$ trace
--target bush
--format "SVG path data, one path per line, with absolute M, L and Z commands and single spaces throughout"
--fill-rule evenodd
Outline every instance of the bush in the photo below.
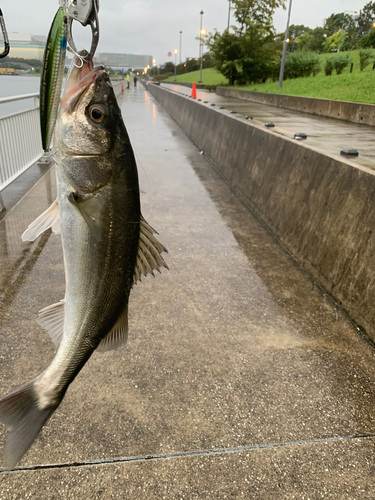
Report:
M 316 75 L 320 70 L 320 64 L 318 55 L 316 53 L 305 51 L 298 51 L 293 53 L 289 53 L 286 58 L 285 65 L 285 79 L 290 78 L 307 77 L 311 75 Z
M 348 54 L 337 54 L 336 56 L 331 59 L 333 59 L 334 69 L 335 69 L 337 74 L 341 74 L 343 71 L 350 63 L 351 62 Z
M 170 72 L 167 73 L 154 76 L 157 81 L 161 81 L 166 79 L 172 76 L 174 76 L 174 73 Z
M 363 70 L 370 62 L 369 60 L 372 56 L 373 55 L 371 50 L 361 50 L 359 51 L 360 63 L 360 71 L 364 71 Z
M 324 70 L 326 76 L 331 76 L 334 69 L 334 65 L 333 58 L 331 57 L 326 59 Z

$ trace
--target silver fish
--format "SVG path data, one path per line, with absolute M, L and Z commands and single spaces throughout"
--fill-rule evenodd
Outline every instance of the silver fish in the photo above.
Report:
M 64 256 L 66 287 L 65 299 L 41 311 L 39 321 L 59 346 L 55 358 L 43 373 L 21 388 L 0 400 L 0 420 L 12 428 L 5 447 L 6 465 L 13 468 L 32 444 L 40 430 L 60 404 L 68 387 L 95 350 L 110 350 L 126 342 L 128 329 L 127 322 L 128 299 L 132 286 L 142 276 L 167 266 L 161 255 L 166 249 L 154 236 L 155 232 L 141 216 L 137 168 L 131 144 L 108 76 L 102 67 L 93 69 L 85 63 L 82 68 L 75 67 L 70 73 L 62 101 L 55 133 L 56 148 L 58 200 L 27 229 L 29 240 L 34 238 L 48 227 L 60 226 Z

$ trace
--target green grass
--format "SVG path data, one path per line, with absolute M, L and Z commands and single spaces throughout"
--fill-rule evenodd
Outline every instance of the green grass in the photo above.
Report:
M 210 85 L 226 85 L 227 81 L 225 77 L 216 71 L 215 69 L 210 68 L 208 69 L 202 69 L 202 76 L 203 84 Z M 186 73 L 181 75 L 177 75 L 177 82 L 190 83 L 194 83 L 192 82 L 198 83 L 200 79 L 200 70 L 188 73 Z M 164 81 L 174 81 L 174 76 L 173 76 Z
M 322 54 L 319 56 L 321 60 L 321 72 L 316 76 L 286 80 L 283 83 L 281 91 L 278 87 L 278 82 L 271 82 L 247 86 L 235 86 L 242 89 L 263 92 L 331 99 L 375 104 L 375 70 L 372 70 L 373 61 L 375 60 L 375 51 L 373 51 L 374 57 L 364 71 L 360 73 L 359 64 L 359 51 L 344 52 L 349 55 L 354 65 L 352 74 L 350 71 L 350 66 L 344 70 L 341 75 L 336 75 L 336 71 L 330 76 L 324 76 L 324 69 L 325 59 L 334 54 Z M 209 85 L 221 85 L 226 84 L 227 80 L 219 73 L 213 69 L 205 69 L 203 72 L 203 83 Z M 182 75 L 177 75 L 177 81 L 190 83 L 199 81 L 200 72 L 196 71 Z M 174 81 L 174 77 L 170 77 L 167 81 Z
M 354 65 L 352 74 L 350 71 L 350 66 L 344 70 L 342 74 L 338 76 L 335 71 L 331 76 L 324 76 L 324 69 L 325 59 L 332 54 L 321 54 L 320 57 L 322 61 L 322 71 L 314 77 L 300 78 L 288 80 L 284 80 L 282 89 L 278 89 L 278 82 L 271 82 L 241 87 L 242 89 L 263 92 L 331 99 L 375 104 L 375 70 L 372 70 L 373 58 L 363 72 L 360 72 L 359 65 L 359 51 L 346 52 L 348 53 Z

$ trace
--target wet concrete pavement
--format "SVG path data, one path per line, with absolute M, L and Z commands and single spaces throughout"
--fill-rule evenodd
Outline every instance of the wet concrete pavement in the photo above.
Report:
M 263 125 L 268 122 L 272 122 L 275 126 L 271 131 L 293 139 L 296 132 L 304 132 L 307 136 L 306 143 L 324 153 L 344 161 L 349 161 L 355 164 L 373 169 L 375 168 L 375 158 L 374 127 L 337 120 L 331 118 L 323 117 L 277 107 L 229 97 L 220 96 L 205 90 L 197 90 L 197 99 L 201 99 L 203 104 L 209 106 L 214 105 L 226 107 L 221 112 L 228 113 L 232 110 L 243 116 L 252 116 L 254 121 Z M 191 96 L 191 89 L 180 85 L 170 85 L 164 84 L 162 87 Z M 344 148 L 356 149 L 359 153 L 359 157 L 344 157 L 339 153 Z
M 128 91 L 121 100 L 124 118 L 139 164 L 144 215 L 169 250 L 166 259 L 171 270 L 137 284 L 131 295 L 128 345 L 112 353 L 95 353 L 70 387 L 62 403 L 16 470 L 0 472 L 0 499 L 4 499 L 219 498 L 374 499 L 375 391 L 375 351 L 334 303 L 237 198 L 206 159 L 143 88 Z M 1 335 L 0 394 L 6 394 L 42 372 L 53 358 L 55 348 L 44 331 L 34 322 L 38 310 L 64 297 L 64 277 L 60 238 L 47 233 L 31 244 L 21 244 L 20 234 L 55 198 L 54 170 L 47 172 L 32 189 L 0 222 L 0 321 Z M 0 447 L 4 445 L 8 430 L 0 427 Z

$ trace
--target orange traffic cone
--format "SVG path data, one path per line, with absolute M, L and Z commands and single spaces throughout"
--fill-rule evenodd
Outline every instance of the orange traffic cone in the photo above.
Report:
M 197 83 L 193 82 L 192 89 L 191 97 L 194 98 L 196 98 L 197 97 L 196 92 L 196 84 Z

